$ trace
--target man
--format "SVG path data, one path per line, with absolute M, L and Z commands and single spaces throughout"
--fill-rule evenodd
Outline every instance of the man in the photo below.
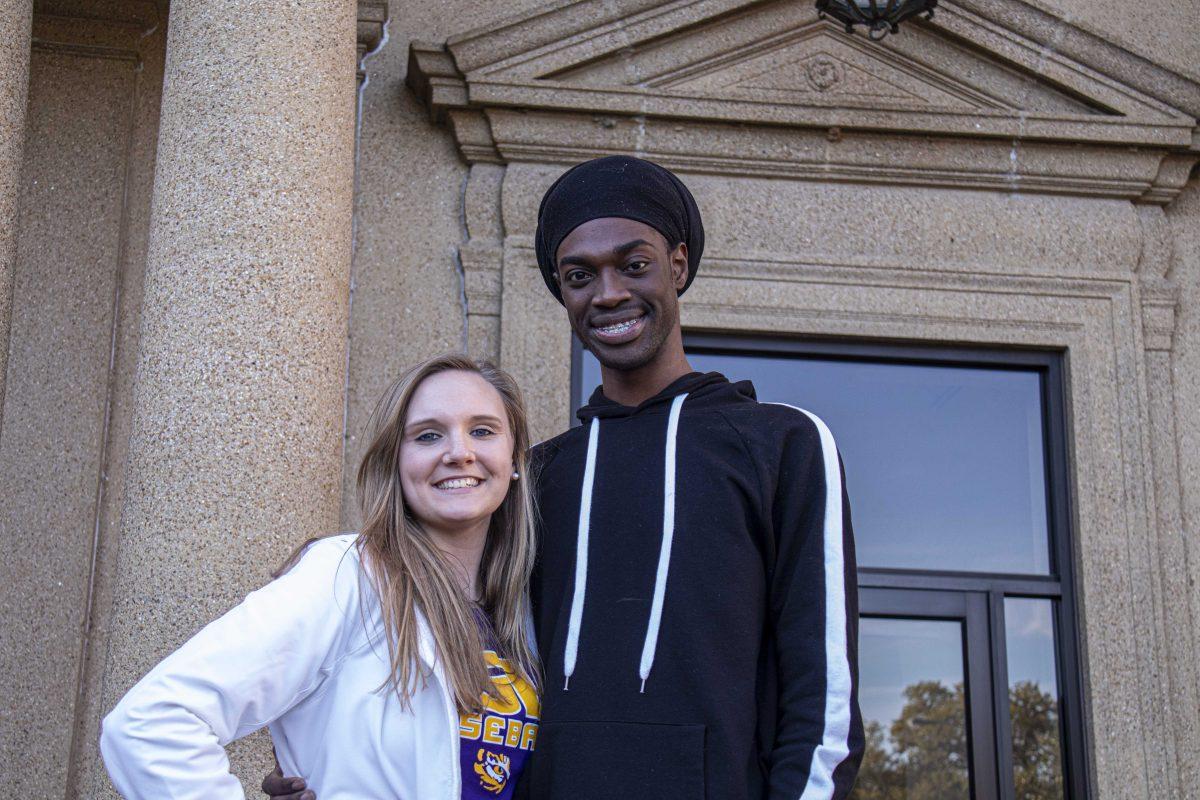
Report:
M 693 373 L 683 350 L 678 298 L 695 277 L 704 243 L 702 221 L 692 195 L 674 174 L 647 161 L 619 156 L 593 160 L 570 169 L 547 191 L 539 211 L 536 251 L 546 286 L 564 306 L 574 333 L 600 362 L 603 383 L 578 415 L 584 424 L 535 447 L 543 527 L 539 567 L 531 589 L 544 676 L 542 715 L 537 746 L 522 787 L 533 800 L 568 800 L 666 798 L 728 800 L 845 798 L 862 757 L 863 737 L 857 702 L 855 562 L 844 478 L 832 436 L 822 422 L 800 409 L 757 402 L 750 382 L 732 384 L 719 374 Z

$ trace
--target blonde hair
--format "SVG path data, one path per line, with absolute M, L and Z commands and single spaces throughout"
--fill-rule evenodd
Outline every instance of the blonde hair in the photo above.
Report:
M 356 544 L 379 597 L 390 660 L 390 674 L 384 685 L 395 689 L 404 707 L 427 677 L 420 672 L 418 610 L 427 622 L 451 692 L 461 712 L 481 710 L 483 694 L 495 691 L 483 655 L 485 645 L 475 604 L 467 595 L 450 560 L 409 511 L 405 501 L 398 466 L 406 418 L 415 391 L 427 377 L 450 370 L 478 374 L 500 394 L 514 441 L 513 464 L 519 475 L 492 516 L 480 564 L 481 607 L 487 615 L 499 654 L 510 662 L 518 676 L 537 686 L 537 661 L 530 643 L 528 585 L 535 558 L 535 510 L 527 457 L 530 441 L 524 406 L 519 387 L 509 374 L 489 363 L 456 353 L 431 358 L 413 367 L 392 383 L 375 406 L 368 427 L 369 442 L 357 472 L 358 497 L 362 514 L 362 526 Z M 284 572 L 303 550 L 303 545 L 279 571 Z

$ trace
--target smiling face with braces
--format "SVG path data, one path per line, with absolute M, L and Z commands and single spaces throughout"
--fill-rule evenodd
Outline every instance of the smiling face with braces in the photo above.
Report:
M 686 244 L 671 247 L 660 232 L 645 223 L 618 217 L 603 217 L 581 224 L 562 240 L 557 253 L 558 282 L 573 330 L 584 346 L 593 353 L 605 368 L 623 371 L 637 370 L 652 364 L 679 326 L 679 294 L 688 276 Z

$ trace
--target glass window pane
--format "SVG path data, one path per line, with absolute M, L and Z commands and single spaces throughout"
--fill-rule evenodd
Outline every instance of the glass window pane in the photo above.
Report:
M 860 621 L 860 705 L 866 730 L 867 750 L 852 796 L 856 800 L 966 800 L 970 795 L 967 712 L 964 693 L 963 630 L 960 622 L 863 617 Z
M 808 409 L 826 421 L 837 439 L 846 466 L 860 566 L 917 569 L 1048 574 L 1050 565 L 1043 447 L 1040 374 L 1032 370 L 1009 370 L 768 356 L 689 353 L 694 369 L 721 372 L 732 380 L 752 379 L 761 401 L 785 402 Z M 600 381 L 598 363 L 585 353 L 583 379 L 586 394 Z
M 1022 800 L 1062 800 L 1063 794 L 1058 676 L 1055 658 L 1055 635 L 1052 600 L 1005 598 L 1005 624 L 1013 753 L 1013 777 L 1016 797 Z

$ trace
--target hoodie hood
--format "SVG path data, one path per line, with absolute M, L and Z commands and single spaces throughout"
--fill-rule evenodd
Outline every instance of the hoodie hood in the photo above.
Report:
M 687 393 L 689 406 L 697 407 L 712 403 L 725 403 L 738 399 L 756 400 L 754 387 L 750 381 L 731 382 L 719 372 L 691 372 L 677 379 L 658 393 L 636 406 L 626 406 L 609 399 L 604 395 L 602 387 L 596 387 L 587 404 L 579 409 L 576 414 L 581 423 L 586 424 L 593 419 L 608 419 L 630 417 L 644 413 L 654 413 L 667 410 L 675 397 Z

